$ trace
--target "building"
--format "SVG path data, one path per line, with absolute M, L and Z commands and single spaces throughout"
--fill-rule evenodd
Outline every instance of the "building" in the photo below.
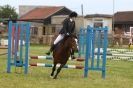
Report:
M 19 11 L 20 9 L 19 13 L 20 11 L 20 20 L 24 21 L 28 21 L 31 22 L 31 43 L 35 43 L 39 44 L 41 43 L 50 45 L 53 40 L 54 35 L 56 32 L 56 25 L 51 23 L 51 20 L 52 16 L 63 15 L 67 15 L 71 13 L 72 11 L 69 9 L 63 6 L 20 6 L 19 9 L 20 7 Z M 25 13 L 22 13 L 23 12 Z
M 114 14 L 114 36 L 115 42 L 117 42 L 122 45 L 124 44 L 128 44 L 131 40 L 132 43 L 133 26 L 133 11 L 124 11 L 122 12 L 118 12 Z
M 102 14 L 90 14 L 85 16 L 84 25 L 86 28 L 89 24 L 91 27 L 103 27 L 107 26 L 109 28 L 109 32 L 107 33 L 112 34 L 112 15 Z
M 129 32 L 130 31 L 130 27 L 133 27 L 133 11 L 126 11 L 124 12 L 118 12 L 114 14 L 115 28 L 117 28 L 124 32 Z
M 51 24 L 56 26 L 56 32 L 57 34 L 60 30 L 62 26 L 62 21 L 67 17 L 69 16 L 67 15 L 59 15 L 57 16 L 52 16 L 51 20 Z M 78 33 L 81 27 L 84 27 L 84 17 L 82 16 L 78 16 L 75 20 L 75 24 L 76 28 L 75 26 L 76 31 L 74 32 Z
M 8 34 L 7 34 L 7 28 L 6 25 L 2 24 L 2 23 L 0 23 L 0 46 L 8 45 L 3 42 L 3 41 L 7 41 L 7 38 L 9 38 L 7 37 Z M 4 40 L 2 41 L 2 40 Z
M 34 43 L 41 44 L 39 43 L 46 44 L 50 45 L 55 37 L 55 36 L 60 30 L 62 26 L 62 22 L 72 11 L 69 9 L 63 6 L 20 6 L 19 8 L 20 16 L 20 20 L 24 21 L 28 21 L 31 22 L 31 43 Z M 82 16 L 78 16 L 75 21 L 76 25 L 76 32 L 78 33 L 81 27 L 83 27 L 87 28 L 88 24 L 89 25 L 93 27 L 101 27 L 108 26 L 109 30 L 109 34 L 112 34 L 112 15 L 102 14 L 89 14 L 84 17 Z

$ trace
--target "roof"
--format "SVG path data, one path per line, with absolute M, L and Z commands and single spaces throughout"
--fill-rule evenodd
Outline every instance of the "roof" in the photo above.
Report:
M 125 11 L 123 12 L 118 12 L 114 14 L 114 18 L 115 22 L 119 23 L 126 22 L 133 22 L 133 11 Z
M 89 18 L 100 17 L 108 18 L 112 18 L 112 15 L 104 14 L 89 14 L 85 16 L 85 18 Z
M 45 7 L 39 7 L 34 9 L 30 11 L 24 15 L 19 18 L 21 19 L 45 19 L 57 12 L 64 8 L 64 6 L 47 6 Z

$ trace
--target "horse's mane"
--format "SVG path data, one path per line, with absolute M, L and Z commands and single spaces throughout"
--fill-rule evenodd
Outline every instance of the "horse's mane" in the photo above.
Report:
M 64 44 L 70 37 L 71 39 L 75 36 L 72 35 L 66 35 L 62 41 Z
M 77 36 L 75 35 L 66 35 L 63 40 L 64 41 L 65 41 L 69 38 L 77 38 Z
M 69 43 L 68 39 L 72 38 L 70 39 L 74 38 L 78 38 L 74 35 L 65 35 L 63 39 L 64 40 L 62 40 L 57 44 L 57 48 L 62 47 L 66 48 L 69 44 L 67 43 Z M 70 42 L 71 42 L 71 41 L 70 40 Z

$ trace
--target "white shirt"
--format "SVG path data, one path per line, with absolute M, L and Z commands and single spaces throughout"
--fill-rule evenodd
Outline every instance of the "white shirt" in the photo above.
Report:
M 70 18 L 71 23 L 72 21 L 74 20 Z

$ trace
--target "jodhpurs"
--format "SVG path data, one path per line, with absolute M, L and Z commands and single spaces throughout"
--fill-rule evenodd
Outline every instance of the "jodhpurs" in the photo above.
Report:
M 54 44 L 55 45 L 64 38 L 64 34 L 59 34 L 57 38 L 55 39 Z

